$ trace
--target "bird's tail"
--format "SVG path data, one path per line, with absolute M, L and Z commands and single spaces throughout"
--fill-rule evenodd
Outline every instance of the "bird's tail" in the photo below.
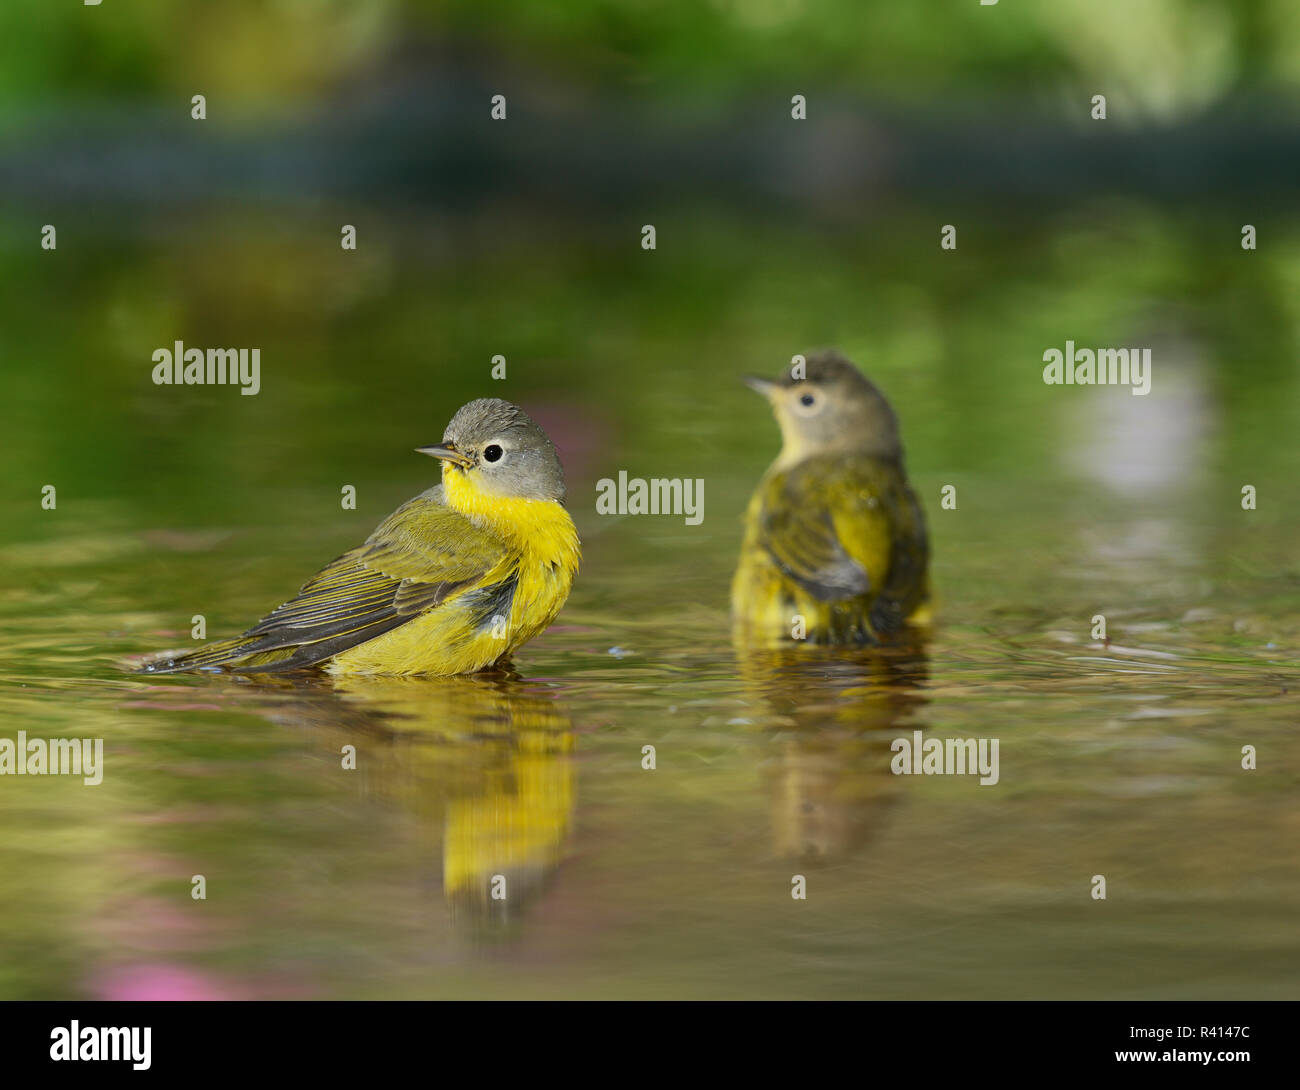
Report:
M 235 665 L 248 666 L 256 659 L 263 658 L 273 660 L 280 656 L 270 655 L 252 655 L 250 646 L 257 642 L 255 638 L 244 635 L 210 643 L 192 651 L 176 654 L 164 653 L 142 664 L 135 672 L 159 674 L 184 672 L 200 670 L 216 670 Z

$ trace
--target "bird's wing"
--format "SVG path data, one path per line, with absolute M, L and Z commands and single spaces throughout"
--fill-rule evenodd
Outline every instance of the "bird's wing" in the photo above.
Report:
M 445 601 L 448 597 L 483 580 L 508 557 L 504 543 L 444 504 L 439 486 L 398 508 L 361 546 L 338 557 L 304 584 L 296 597 L 276 608 L 241 637 L 211 645 L 162 668 L 188 669 L 237 663 L 236 668 L 268 673 L 317 663 L 390 630 Z
M 780 570 L 819 600 L 832 601 L 881 591 L 889 572 L 897 512 L 896 490 L 889 485 L 887 468 L 853 459 L 810 459 L 775 477 L 769 484 L 769 502 L 764 505 L 760 534 L 762 544 Z
M 873 628 L 879 632 L 897 629 L 903 625 L 918 607 L 928 600 L 928 577 L 929 544 L 924 514 L 919 501 L 901 473 L 892 478 L 888 489 L 891 524 L 891 547 L 888 571 L 881 596 L 873 603 L 871 621 Z

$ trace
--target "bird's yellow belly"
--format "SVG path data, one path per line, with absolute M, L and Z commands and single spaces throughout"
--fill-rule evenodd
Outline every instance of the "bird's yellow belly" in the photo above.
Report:
M 760 646 L 772 646 L 798 641 L 814 644 L 851 644 L 876 642 L 880 635 L 873 628 L 871 614 L 877 596 L 869 594 L 830 600 L 819 599 L 781 571 L 756 542 L 747 541 L 733 579 L 732 596 L 733 631 L 743 642 Z M 909 626 L 924 627 L 931 623 L 928 593 L 923 581 L 906 603 L 905 618 Z
M 397 628 L 333 657 L 324 669 L 333 674 L 433 674 L 448 675 L 474 672 L 492 666 L 549 626 L 563 606 L 572 583 L 572 574 L 545 564 L 521 563 L 509 613 L 484 616 L 479 595 L 491 594 L 491 587 L 457 595 Z
M 831 642 L 856 642 L 869 636 L 870 599 L 866 596 L 830 602 L 818 600 L 781 572 L 758 548 L 743 551 L 732 585 L 732 609 L 738 635 L 765 645 L 800 640 L 812 643 Z M 856 639 L 850 634 L 855 628 L 864 630 Z

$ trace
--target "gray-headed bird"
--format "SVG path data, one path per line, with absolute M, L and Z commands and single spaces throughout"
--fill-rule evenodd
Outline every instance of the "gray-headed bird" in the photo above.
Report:
M 562 467 L 550 439 L 520 408 L 500 399 L 478 399 L 460 408 L 447 427 L 441 443 L 418 450 L 442 461 L 442 482 L 398 508 L 358 547 L 335 559 L 303 585 L 295 598 L 279 606 L 242 635 L 143 666 L 141 671 L 164 673 L 215 668 L 269 674 L 318 664 L 332 674 L 462 674 L 496 665 L 551 624 L 567 598 L 580 560 L 580 545 L 574 524 L 563 503 L 565 493 Z
M 801 368 L 791 368 L 775 381 L 752 377 L 745 382 L 769 400 L 781 430 L 783 448 L 759 484 L 747 509 L 743 545 L 732 588 L 732 609 L 739 636 L 769 643 L 803 638 L 812 643 L 839 644 L 870 643 L 928 619 L 928 542 L 923 512 L 907 480 L 896 415 L 882 393 L 847 360 L 833 351 L 810 355 Z

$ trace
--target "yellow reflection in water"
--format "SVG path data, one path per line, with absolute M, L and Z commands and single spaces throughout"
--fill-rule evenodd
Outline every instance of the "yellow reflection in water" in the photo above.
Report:
M 312 731 L 324 751 L 345 760 L 344 746 L 355 746 L 355 781 L 361 794 L 380 797 L 412 815 L 432 841 L 441 840 L 443 892 L 457 920 L 500 923 L 517 918 L 542 890 L 563 857 L 575 806 L 574 737 L 568 713 L 549 690 L 504 673 L 442 678 L 254 678 L 245 682 L 249 692 L 271 698 L 260 711 L 282 726 Z
M 876 834 L 898 796 L 899 787 L 889 768 L 892 738 L 921 726 L 915 716 L 925 700 L 919 688 L 927 678 L 928 659 L 923 644 L 849 649 L 793 645 L 758 648 L 736 641 L 738 675 L 774 733 L 774 756 L 768 769 L 774 849 L 778 855 L 807 863 L 829 862 L 845 858 L 862 848 Z

